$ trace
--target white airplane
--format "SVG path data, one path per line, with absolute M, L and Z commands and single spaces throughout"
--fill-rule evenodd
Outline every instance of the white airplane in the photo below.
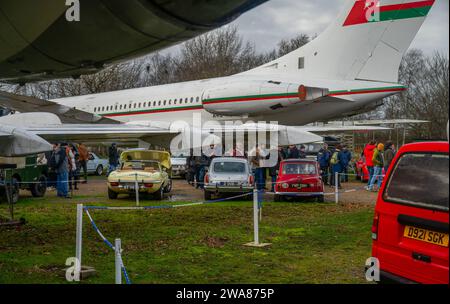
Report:
M 283 144 L 319 141 L 320 138 L 308 132 L 332 131 L 327 129 L 299 127 L 312 122 L 324 121 L 368 111 L 380 105 L 382 99 L 406 90 L 404 86 L 398 83 L 398 71 L 401 60 L 434 4 L 434 0 L 419 1 L 415 0 L 348 0 L 335 21 L 318 37 L 306 45 L 272 62 L 240 74 L 226 77 L 74 97 L 47 101 L 0 92 L 0 105 L 21 112 L 49 112 L 55 114 L 64 122 L 115 122 L 159 128 L 162 135 L 170 129 L 170 124 L 178 120 L 191 122 L 194 113 L 204 120 L 227 121 L 239 119 L 245 122 L 258 121 L 275 121 L 282 125 L 286 140 Z M 352 127 L 369 131 L 378 127 Z

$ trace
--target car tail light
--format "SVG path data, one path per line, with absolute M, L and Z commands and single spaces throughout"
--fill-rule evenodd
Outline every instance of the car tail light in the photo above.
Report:
M 147 188 L 152 188 L 153 186 L 153 184 L 151 183 L 144 183 L 144 187 Z
M 372 230 L 371 228 L 372 234 L 372 238 L 373 240 L 377 240 L 378 238 L 378 232 L 379 218 L 379 214 L 377 213 L 376 212 L 373 219 Z
M 204 179 L 204 183 L 207 184 L 209 184 L 209 174 L 206 174 Z
M 117 182 L 112 182 L 109 184 L 113 187 L 118 187 L 119 185 L 119 183 Z
M 253 175 L 250 175 L 248 179 L 248 183 L 251 185 L 255 184 L 254 183 L 254 179 Z

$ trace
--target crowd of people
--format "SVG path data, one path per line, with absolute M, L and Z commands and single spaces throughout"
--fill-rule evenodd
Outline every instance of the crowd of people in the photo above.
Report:
M 377 183 L 377 189 L 380 189 L 383 179 L 384 174 L 386 173 L 394 158 L 396 153 L 394 144 L 390 141 L 388 141 L 384 144 L 380 142 L 378 143 L 375 141 L 370 141 L 365 147 L 362 156 L 367 166 L 369 174 L 368 183 L 365 189 L 369 191 L 374 191 L 375 183 Z
M 65 198 L 70 198 L 69 192 L 73 190 L 78 190 L 78 184 L 82 169 L 84 178 L 83 183 L 87 183 L 87 163 L 89 160 L 89 153 L 87 147 L 82 143 L 75 146 L 76 144 L 58 143 L 53 145 L 53 150 L 45 154 L 39 156 L 38 163 L 43 164 L 47 164 L 49 168 L 48 187 L 52 187 L 56 188 L 58 197 Z

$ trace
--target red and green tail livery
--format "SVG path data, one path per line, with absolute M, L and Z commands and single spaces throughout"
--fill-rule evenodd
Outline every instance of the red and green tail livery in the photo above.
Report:
M 377 22 L 423 17 L 427 16 L 435 1 L 435 0 L 418 1 L 402 3 L 403 4 L 382 5 L 383 1 L 381 0 L 357 0 L 355 3 L 343 26 L 349 26 Z

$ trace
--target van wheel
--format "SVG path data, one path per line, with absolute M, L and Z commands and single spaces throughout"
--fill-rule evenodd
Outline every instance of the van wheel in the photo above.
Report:
M 96 169 L 96 175 L 100 176 L 104 175 L 103 174 L 104 169 L 102 165 L 99 165 Z
M 118 198 L 118 193 L 115 192 L 110 189 L 108 189 L 108 197 L 109 199 L 113 199 L 114 200 Z
M 169 179 L 169 183 L 168 184 L 164 189 L 164 193 L 170 193 L 172 191 L 173 185 L 172 179 Z
M 31 185 L 31 186 L 30 190 L 33 197 L 44 197 L 47 189 L 47 177 L 44 175 L 42 175 L 38 178 L 37 183 Z
M 205 190 L 204 193 L 204 198 L 206 201 L 210 201 L 212 198 L 212 193 L 208 191 Z
M 317 198 L 317 202 L 320 203 L 324 203 L 324 196 L 320 196 Z
M 275 195 L 274 198 L 274 202 L 282 202 L 283 200 L 282 196 L 278 195 Z
M 164 198 L 164 189 L 161 187 L 154 195 L 155 199 L 159 201 L 163 200 Z

